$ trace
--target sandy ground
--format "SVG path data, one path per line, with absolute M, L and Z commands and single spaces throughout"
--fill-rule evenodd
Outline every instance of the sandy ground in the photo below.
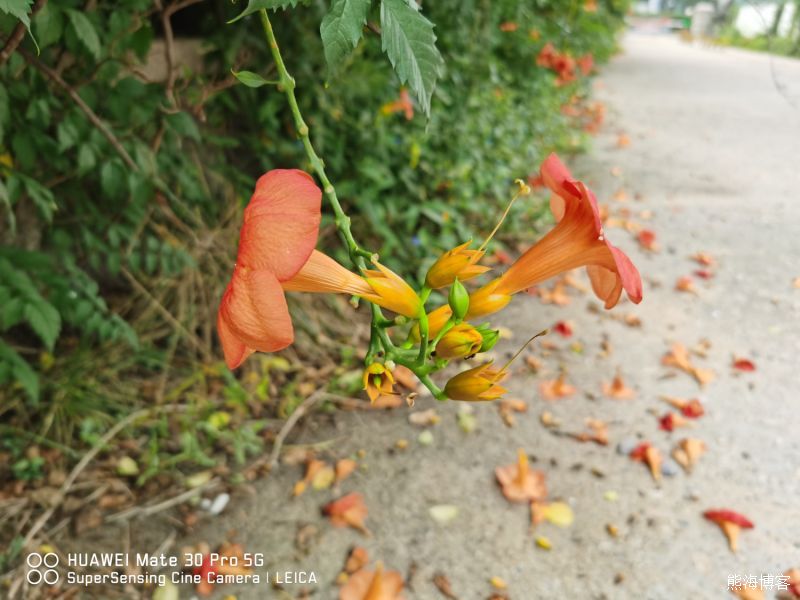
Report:
M 800 290 L 791 286 L 800 273 L 800 63 L 728 49 L 688 45 L 668 37 L 632 33 L 625 40 L 625 51 L 603 72 L 596 95 L 608 104 L 609 117 L 590 154 L 571 166 L 615 212 L 628 207 L 638 223 L 640 211 L 653 211 L 647 226 L 657 233 L 660 253 L 644 253 L 625 229 L 609 229 L 608 236 L 633 257 L 645 279 L 645 301 L 637 307 L 625 302 L 610 313 L 586 310 L 597 301 L 577 293 L 569 307 L 545 306 L 532 297 L 520 297 L 494 322 L 515 332 L 497 348 L 502 358 L 533 333 L 560 320 L 571 320 L 575 332 L 571 340 L 550 336 L 561 350 L 542 357 L 543 373 L 538 377 L 523 370 L 510 381 L 511 396 L 527 400 L 530 409 L 509 429 L 499 418 L 496 404 L 474 406 L 479 429 L 467 435 L 457 425 L 458 402 L 436 405 L 442 421 L 431 429 L 433 444 L 422 445 L 405 409 L 384 413 L 345 413 L 303 425 L 299 441 L 336 440 L 337 458 L 363 452 L 360 469 L 336 491 L 308 492 L 295 501 L 288 498 L 300 468 L 288 467 L 236 495 L 224 513 L 200 526 L 191 540 L 221 541 L 231 529 L 248 552 L 263 552 L 268 562 L 261 572 L 314 571 L 316 586 L 286 585 L 292 596 L 307 586 L 316 598 L 336 598 L 335 580 L 351 545 L 364 545 L 372 557 L 405 574 L 416 564 L 407 597 L 422 600 L 442 598 L 431 581 L 435 572 L 446 574 L 458 599 L 488 599 L 490 576 L 503 577 L 513 600 L 547 598 L 726 599 L 729 575 L 779 574 L 800 562 L 800 415 L 797 391 L 800 343 Z M 576 522 L 567 530 L 543 523 L 531 535 L 527 506 L 507 504 L 494 483 L 494 467 L 512 462 L 522 447 L 546 475 L 551 498 L 565 499 L 573 508 Z M 648 440 L 665 454 L 686 435 L 704 440 L 710 449 L 690 476 L 681 472 L 656 484 L 645 467 L 616 451 L 617 442 Z M 349 490 L 365 494 L 371 538 L 331 526 L 319 514 L 320 505 Z M 661 367 L 660 360 L 673 341 L 692 347 L 705 338 L 712 344 L 707 357 L 696 362 L 716 372 L 716 379 L 702 391 L 689 376 Z M 708 412 L 691 430 L 659 431 L 657 416 L 667 411 L 659 395 L 702 398 Z M 720 530 L 700 516 L 704 509 L 726 507 L 750 516 L 757 527 L 742 534 L 737 555 L 729 551 Z M 603 447 L 552 434 L 539 421 L 544 409 L 562 421 L 564 430 L 582 430 L 585 417 L 609 420 L 611 445 Z M 675 280 L 699 268 L 688 257 L 702 250 L 719 260 L 713 280 L 696 280 L 697 295 L 674 291 Z M 537 387 L 542 378 L 552 378 L 562 364 L 579 394 L 556 402 L 543 401 Z M 638 394 L 630 402 L 603 398 L 600 388 L 618 369 Z M 263 585 L 221 587 L 214 597 L 286 598 Z M 310 522 L 319 529 L 308 553 L 302 556 L 293 544 L 299 527 Z M 457 505 L 458 517 L 444 526 L 430 517 L 433 505 Z M 732 355 L 750 357 L 758 367 L 754 373 L 733 374 Z M 633 328 L 612 317 L 632 313 L 641 317 L 642 328 Z M 553 545 L 549 551 L 535 546 L 534 536 L 545 535 Z M 629 148 L 617 149 L 619 131 L 631 137 Z M 604 337 L 614 349 L 609 357 L 600 356 Z M 393 450 L 398 438 L 411 441 L 406 451 Z M 620 188 L 628 193 L 626 203 L 611 200 Z M 415 410 L 429 409 L 434 401 L 422 397 Z M 568 349 L 576 340 L 585 347 L 581 354 Z M 606 532 L 609 524 L 619 528 L 616 539 Z

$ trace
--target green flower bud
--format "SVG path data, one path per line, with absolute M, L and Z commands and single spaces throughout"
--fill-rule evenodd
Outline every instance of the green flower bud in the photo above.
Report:
M 466 315 L 469 307 L 469 294 L 461 282 L 456 278 L 451 286 L 448 297 L 448 302 L 454 318 L 460 320 Z

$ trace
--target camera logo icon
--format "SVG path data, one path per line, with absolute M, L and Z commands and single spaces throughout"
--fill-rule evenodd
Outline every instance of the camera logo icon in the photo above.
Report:
M 53 585 L 58 582 L 60 576 L 56 568 L 59 563 L 59 558 L 57 554 L 50 552 L 43 555 L 39 553 L 29 553 L 26 560 L 28 567 L 28 571 L 26 577 L 28 583 L 32 585 L 37 585 L 43 582 L 48 585 Z

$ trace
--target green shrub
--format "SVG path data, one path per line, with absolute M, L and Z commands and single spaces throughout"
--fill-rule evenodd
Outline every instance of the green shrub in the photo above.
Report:
M 85 4 L 76 0 L 50 0 L 31 20 L 31 33 L 0 67 L 0 234 L 0 379 L 4 419 L 50 423 L 55 398 L 63 396 L 66 368 L 51 368 L 53 361 L 74 370 L 112 368 L 113 377 L 97 377 L 77 395 L 86 400 L 65 413 L 77 423 L 99 410 L 120 414 L 152 398 L 114 388 L 132 373 L 144 380 L 176 364 L 190 372 L 195 360 L 216 361 L 213 330 L 217 302 L 231 268 L 241 210 L 258 175 L 273 167 L 309 168 L 282 95 L 271 86 L 251 87 L 239 84 L 230 71 L 247 70 L 269 80 L 275 72 L 255 16 L 233 25 L 225 24 L 243 9 L 226 2 L 197 4 L 171 16 L 175 37 L 203 40 L 202 68 L 194 70 L 175 64 L 168 82 L 151 80 L 144 63 L 155 42 L 164 39 L 164 17 L 145 0 Z M 583 0 L 447 0 L 423 3 L 424 15 L 433 22 L 441 65 L 428 47 L 432 71 L 415 82 L 412 71 L 388 42 L 391 16 L 381 19 L 381 10 L 408 10 L 407 0 L 373 0 L 358 47 L 323 45 L 319 32 L 329 4 L 317 1 L 275 14 L 273 22 L 318 149 L 350 215 L 356 235 L 399 271 L 421 274 L 424 256 L 488 232 L 508 199 L 511 182 L 532 172 L 547 151 L 580 149 L 585 138 L 560 107 L 587 92 L 586 80 L 559 87 L 552 72 L 536 66 L 536 56 L 547 41 L 577 57 L 590 52 L 600 62 L 610 57 L 628 0 L 604 0 L 595 12 L 586 12 Z M 10 0 L 0 11 L 0 33 L 5 43 L 30 5 L 29 0 Z M 384 109 L 402 92 L 398 72 L 416 92 L 414 120 Z M 512 215 L 519 233 L 536 225 L 542 206 L 518 203 Z M 321 243 L 345 260 L 329 222 L 323 224 Z M 341 63 L 329 71 L 325 56 Z M 74 355 L 99 359 L 69 361 Z

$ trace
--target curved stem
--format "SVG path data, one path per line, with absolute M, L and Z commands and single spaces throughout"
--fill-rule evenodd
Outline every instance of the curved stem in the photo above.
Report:
M 259 13 L 262 26 L 279 75 L 279 87 L 285 93 L 295 124 L 299 136 L 302 142 L 311 166 L 323 185 L 323 190 L 334 212 L 336 228 L 343 240 L 348 250 L 352 262 L 362 273 L 366 267 L 364 258 L 371 253 L 362 250 L 356 242 L 351 232 L 350 225 L 350 218 L 344 213 L 335 190 L 326 173 L 324 163 L 315 150 L 310 140 L 308 127 L 299 108 L 295 93 L 296 84 L 294 79 L 289 73 L 284 62 L 266 10 L 262 9 Z

